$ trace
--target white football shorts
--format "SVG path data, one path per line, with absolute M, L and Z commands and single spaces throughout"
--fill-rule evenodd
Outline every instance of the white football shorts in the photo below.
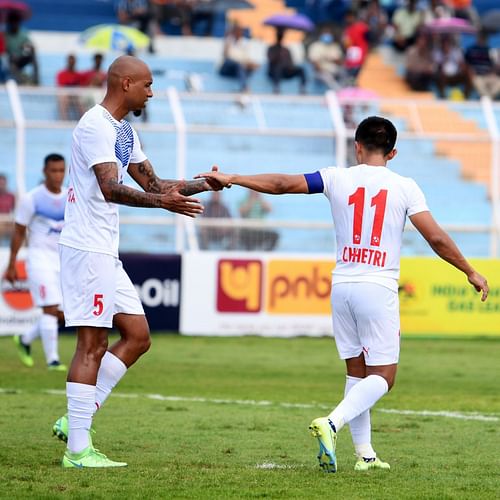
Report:
M 60 245 L 61 275 L 61 285 L 64 303 L 65 326 L 89 326 L 111 328 L 114 314 L 123 313 L 137 315 L 144 315 L 144 311 L 137 292 L 128 276 L 123 268 L 122 263 L 117 257 L 105 254 L 80 250 Z
M 34 304 L 39 307 L 57 305 L 62 310 L 62 296 L 60 282 L 60 273 L 59 258 L 58 254 L 53 255 L 53 252 L 46 252 L 43 254 L 37 253 L 29 256 L 26 262 L 26 267 L 28 278 L 28 283 Z
M 363 352 L 366 366 L 378 366 L 398 363 L 400 347 L 400 331 L 399 300 L 398 293 L 384 286 L 368 282 L 349 282 L 333 284 L 331 297 L 332 303 L 333 330 L 338 352 L 341 359 L 347 359 L 357 357 Z

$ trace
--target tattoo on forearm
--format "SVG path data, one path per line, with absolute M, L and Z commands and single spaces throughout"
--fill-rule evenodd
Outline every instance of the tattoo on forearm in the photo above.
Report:
M 118 180 L 118 171 L 115 163 L 105 163 L 94 166 L 94 171 L 99 185 L 104 196 L 107 201 L 130 206 L 143 207 L 157 207 L 161 206 L 161 198 L 155 193 L 148 193 L 137 190 L 119 183 Z
M 162 192 L 161 187 L 161 181 L 156 175 L 149 161 L 147 160 L 138 164 L 138 171 L 142 176 L 146 178 L 145 184 L 142 184 L 146 192 L 155 193 L 159 194 Z
M 208 190 L 207 182 L 203 179 L 188 181 L 185 182 L 185 186 L 178 191 L 183 195 L 188 196 Z
M 155 193 L 148 193 L 137 190 L 121 184 L 116 183 L 111 186 L 110 201 L 120 204 L 138 207 L 161 207 L 161 198 Z

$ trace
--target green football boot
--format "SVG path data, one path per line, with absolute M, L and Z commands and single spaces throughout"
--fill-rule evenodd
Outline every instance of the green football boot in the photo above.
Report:
M 336 452 L 336 444 L 337 434 L 330 420 L 323 416 L 312 421 L 309 428 L 313 437 L 318 438 L 319 448 L 319 452 L 317 456 L 321 468 L 326 472 L 336 472 L 337 468 Z
M 67 413 L 58 419 L 57 419 L 52 429 L 53 435 L 57 437 L 62 441 L 67 443 L 68 437 L 68 420 Z
M 52 428 L 53 435 L 62 441 L 67 443 L 68 439 L 68 418 L 67 413 L 57 420 L 54 424 Z M 92 440 L 92 434 L 95 434 L 95 430 L 92 426 L 89 433 L 90 446 L 93 447 Z
M 33 367 L 34 361 L 31 355 L 31 346 L 23 343 L 20 335 L 13 336 L 13 340 L 17 347 L 17 351 L 20 359 L 23 364 L 28 367 Z
M 127 466 L 127 463 L 123 462 L 116 462 L 109 459 L 103 454 L 96 450 L 91 445 L 79 453 L 71 453 L 70 451 L 66 450 L 65 454 L 62 460 L 62 468 L 100 468 L 123 467 Z
M 53 361 L 47 365 L 48 370 L 51 371 L 67 372 L 67 366 L 61 363 L 59 362 L 61 361 Z
M 390 466 L 387 462 L 382 462 L 378 457 L 374 458 L 368 458 L 360 457 L 356 463 L 354 469 L 356 471 L 367 471 L 371 469 L 377 469 L 390 470 Z

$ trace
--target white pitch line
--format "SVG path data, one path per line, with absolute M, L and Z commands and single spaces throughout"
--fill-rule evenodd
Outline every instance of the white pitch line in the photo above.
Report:
M 385 413 L 404 415 L 430 416 L 437 417 L 442 417 L 459 419 L 466 420 L 471 420 L 495 422 L 500 421 L 499 417 L 492 415 L 485 415 L 475 412 L 466 412 L 444 411 L 437 411 L 423 410 L 419 411 L 409 410 L 383 409 L 384 408 L 376 410 Z
M 168 396 L 157 394 L 153 394 L 125 393 L 117 392 L 112 394 L 113 398 L 132 399 L 143 398 L 157 401 L 201 403 L 231 405 L 240 405 L 266 407 L 273 406 L 296 409 L 321 409 L 326 410 L 331 409 L 331 406 L 315 403 L 299 403 L 277 402 L 261 400 L 221 399 L 217 398 Z M 392 414 L 418 416 L 426 416 L 490 422 L 496 422 L 500 421 L 500 415 L 495 413 L 485 414 L 474 412 L 441 411 L 421 410 L 405 410 L 381 408 L 376 408 L 375 411 Z M 66 392 L 63 390 L 50 389 L 40 391 L 41 393 L 50 395 L 65 396 Z M 15 394 L 24 393 L 24 391 L 10 388 L 0 388 L 0 394 Z

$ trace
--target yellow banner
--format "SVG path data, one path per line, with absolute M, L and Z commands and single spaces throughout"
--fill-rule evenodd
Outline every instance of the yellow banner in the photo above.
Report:
M 490 286 L 490 294 L 486 302 L 480 302 L 480 296 L 467 281 L 466 276 L 450 265 L 437 258 L 402 258 L 401 263 L 401 274 L 399 284 L 399 291 L 402 333 L 469 335 L 473 334 L 492 335 L 500 335 L 500 260 L 484 259 L 470 259 L 475 269 L 487 278 Z

